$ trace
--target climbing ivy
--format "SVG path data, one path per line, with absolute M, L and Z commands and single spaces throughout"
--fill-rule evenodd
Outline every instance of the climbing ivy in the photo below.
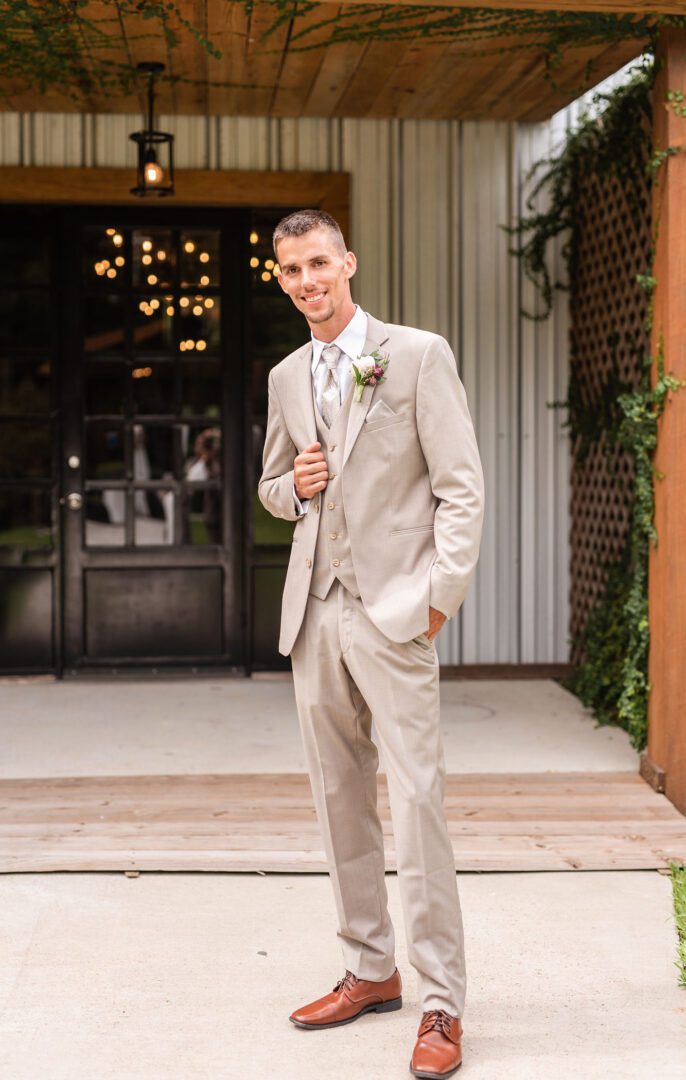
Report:
M 616 355 L 599 399 L 589 403 L 572 355 L 567 399 L 550 405 L 565 408 L 577 466 L 582 468 L 592 445 L 600 445 L 608 456 L 624 449 L 633 462 L 630 523 L 624 548 L 615 562 L 604 565 L 606 584 L 575 644 L 585 659 L 567 684 L 603 723 L 618 723 L 628 731 L 633 746 L 641 751 L 647 742 L 649 621 L 648 616 L 648 548 L 657 541 L 654 520 L 654 453 L 657 443 L 657 426 L 668 393 L 683 384 L 665 371 L 663 346 L 660 339 L 654 359 L 640 344 L 634 344 L 641 375 L 635 388 L 622 382 Z M 550 314 L 556 289 L 570 289 L 573 297 L 578 277 L 579 236 L 577 227 L 580 186 L 584 177 L 617 177 L 634 211 L 645 213 L 640 197 L 643 186 L 639 179 L 647 168 L 651 184 L 659 168 L 677 148 L 654 152 L 651 142 L 651 105 L 654 76 L 654 58 L 648 53 L 626 83 L 593 99 L 598 112 L 586 111 L 560 151 L 536 166 L 529 178 L 542 171 L 526 203 L 527 212 L 508 231 L 518 239 L 511 251 L 521 258 L 525 274 L 536 285 L 544 304 L 541 313 L 522 312 L 530 318 L 545 318 Z M 646 338 L 651 338 L 655 281 L 652 271 L 659 221 L 654 222 L 646 273 L 637 277 L 637 284 L 648 292 Z M 567 280 L 553 279 L 545 261 L 550 240 L 565 233 L 563 251 Z M 537 212 L 534 201 L 544 188 L 549 200 L 547 209 Z M 670 93 L 668 100 L 676 110 L 682 106 L 680 96 Z M 617 333 L 607 343 L 612 351 L 620 341 Z
M 191 36 L 211 57 L 222 55 L 209 39 L 187 18 L 174 0 L 103 0 L 95 6 L 86 0 L 0 0 L 0 71 L 2 75 L 2 96 L 11 98 L 11 87 L 37 89 L 42 95 L 49 89 L 81 102 L 92 94 L 128 94 L 135 88 L 136 65 L 116 60 L 114 54 L 121 49 L 123 38 L 138 51 L 141 44 L 155 48 L 162 39 L 169 53 L 176 48 L 185 35 Z
M 395 41 L 424 39 L 435 44 L 463 43 L 469 46 L 469 56 L 489 55 L 495 58 L 528 50 L 543 58 L 543 77 L 557 89 L 554 74 L 570 48 L 585 49 L 591 46 L 610 46 L 633 39 L 649 49 L 663 26 L 686 26 L 686 17 L 637 13 L 572 12 L 568 11 L 446 7 L 446 5 L 357 3 L 331 14 L 329 5 L 323 7 L 321 19 L 305 18 L 323 6 L 316 0 L 260 0 L 273 5 L 276 15 L 260 36 L 264 42 L 285 24 L 289 27 L 288 52 L 320 49 L 336 43 L 387 40 Z M 597 64 L 593 56 L 585 61 L 576 97 L 586 89 Z M 252 15 L 256 0 L 241 0 L 247 14 Z M 564 92 L 574 95 L 567 85 Z
M 257 51 L 283 53 L 283 43 L 270 49 L 270 38 L 284 25 L 288 26 L 287 45 L 289 53 L 323 48 L 346 41 L 423 40 L 434 43 L 463 43 L 469 46 L 469 55 L 503 56 L 526 50 L 543 59 L 543 76 L 555 87 L 555 73 L 569 49 L 588 49 L 601 56 L 611 45 L 632 40 L 648 48 L 662 26 L 686 26 L 686 16 L 450 7 L 419 4 L 354 3 L 331 14 L 331 5 L 313 0 L 260 0 L 261 11 L 271 5 L 274 16 L 256 37 Z M 140 60 L 140 44 L 155 46 L 163 39 L 169 56 L 188 35 L 212 58 L 222 58 L 220 44 L 211 39 L 209 32 L 184 15 L 178 0 L 103 0 L 96 6 L 88 0 L 0 0 L 0 67 L 5 97 L 13 84 L 19 88 L 51 89 L 82 102 L 92 94 L 128 94 L 135 87 L 136 65 L 115 59 L 124 38 Z M 207 86 L 207 77 L 182 77 L 168 70 L 162 79 Z M 596 64 L 591 56 L 584 65 L 577 95 L 587 86 Z M 241 3 L 251 27 L 256 0 L 224 0 L 228 4 Z M 213 87 L 238 87 L 241 83 L 211 80 Z M 574 89 L 565 85 L 565 95 L 574 95 Z

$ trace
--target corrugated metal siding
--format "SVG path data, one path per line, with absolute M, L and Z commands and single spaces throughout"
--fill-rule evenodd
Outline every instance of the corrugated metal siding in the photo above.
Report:
M 535 305 L 530 285 L 522 281 L 517 260 L 507 255 L 510 238 L 499 226 L 512 222 L 522 202 L 522 177 L 531 162 L 548 151 L 566 117 L 552 125 L 519 125 L 490 122 L 161 117 L 160 126 L 175 133 L 178 167 L 347 170 L 352 174 L 351 243 L 360 263 L 353 285 L 354 298 L 382 319 L 421 326 L 444 334 L 455 350 L 475 423 L 486 476 L 487 508 L 481 558 L 476 578 L 458 619 L 448 624 L 438 640 L 442 663 L 565 661 L 568 656 L 568 502 L 569 450 L 560 412 L 547 407 L 566 393 L 568 320 L 565 295 L 559 295 L 552 318 L 541 325 L 518 317 L 519 301 Z M 0 164 L 131 166 L 134 152 L 127 135 L 141 125 L 139 115 L 84 116 L 47 114 L 0 114 Z

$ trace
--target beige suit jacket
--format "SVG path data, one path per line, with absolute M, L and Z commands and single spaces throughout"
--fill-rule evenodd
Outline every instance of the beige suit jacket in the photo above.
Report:
M 459 610 L 477 565 L 485 504 L 483 473 L 465 393 L 450 346 L 441 335 L 402 325 L 385 324 L 369 314 L 365 355 L 377 348 L 390 355 L 384 382 L 364 388 L 361 402 L 351 401 L 340 479 L 355 576 L 368 616 L 388 638 L 397 642 L 408 641 L 428 629 L 430 604 L 451 618 Z M 316 538 L 321 516 L 315 506 L 323 496 L 315 494 L 305 514 L 298 517 L 292 494 L 295 456 L 318 439 L 314 411 L 311 368 L 312 346 L 311 340 L 271 369 L 268 382 L 268 421 L 258 493 L 263 506 L 274 516 L 296 522 L 283 596 L 279 648 L 281 655 L 289 655 L 301 626 L 309 591 Z M 371 405 L 381 398 L 396 414 L 364 422 Z

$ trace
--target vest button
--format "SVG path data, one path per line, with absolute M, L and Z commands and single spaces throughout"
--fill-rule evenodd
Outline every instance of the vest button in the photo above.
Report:
M 330 474 L 329 475 L 329 480 L 333 480 L 336 476 L 336 474 L 332 474 L 334 473 Z
M 339 566 L 340 564 L 340 560 L 338 559 L 334 559 L 332 562 L 334 566 Z
M 331 451 L 333 451 L 336 449 L 336 445 L 335 444 L 331 444 L 329 447 L 330 452 Z
M 335 533 L 330 533 L 330 538 L 334 540 L 336 539 L 338 534 L 334 532 Z
M 330 509 L 330 510 L 335 508 L 335 504 L 333 502 L 329 502 L 327 505 L 327 508 Z
M 311 566 L 311 560 L 308 556 L 305 561 L 308 568 Z
M 315 512 L 319 513 L 319 503 L 315 503 L 314 508 Z

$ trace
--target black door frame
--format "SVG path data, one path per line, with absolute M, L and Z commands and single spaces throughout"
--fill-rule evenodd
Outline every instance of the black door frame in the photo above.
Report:
M 249 503 L 245 465 L 250 426 L 245 422 L 246 382 L 246 344 L 248 301 L 248 209 L 191 207 L 147 203 L 143 205 L 72 206 L 55 208 L 57 246 L 62 254 L 59 303 L 62 314 L 60 337 L 60 457 L 58 473 L 62 507 L 60 544 L 62 616 L 60 674 L 71 675 L 86 671 L 141 669 L 228 670 L 245 675 L 249 666 L 247 544 L 245 525 Z M 221 297 L 222 379 L 221 383 L 223 499 L 222 504 L 223 543 L 217 546 L 89 549 L 84 546 L 82 512 L 70 510 L 64 501 L 69 490 L 86 491 L 83 462 L 82 341 L 81 314 L 82 247 L 79 241 L 81 227 L 112 225 L 122 226 L 221 228 Z M 200 656 L 131 658 L 89 662 L 85 659 L 83 574 L 88 568 L 147 568 L 220 566 L 223 585 L 222 624 L 222 655 L 211 660 Z M 67 464 L 70 455 L 77 455 L 82 463 L 76 471 Z

